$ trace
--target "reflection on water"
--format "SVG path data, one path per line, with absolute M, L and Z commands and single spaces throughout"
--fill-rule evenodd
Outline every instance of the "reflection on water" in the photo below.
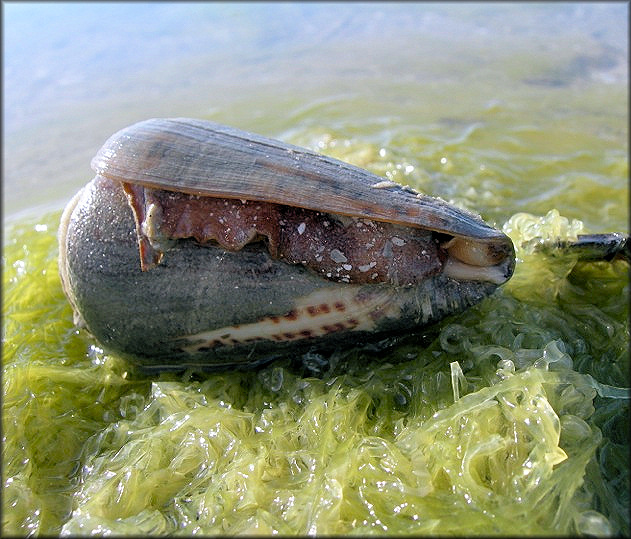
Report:
M 593 114 L 586 127 L 613 131 L 608 134 L 622 148 L 626 134 L 627 8 L 622 4 L 347 4 L 145 3 L 29 4 L 4 4 L 4 127 L 5 131 L 4 198 L 5 216 L 40 205 L 57 208 L 91 175 L 88 161 L 108 135 L 123 126 L 150 116 L 200 116 L 274 136 L 289 136 L 296 128 L 341 128 L 345 136 L 374 136 L 380 144 L 388 144 L 389 126 L 426 126 L 441 120 L 469 123 L 496 106 L 511 124 L 546 120 L 551 108 L 570 107 L 570 114 Z M 586 103 L 575 102 L 581 91 Z

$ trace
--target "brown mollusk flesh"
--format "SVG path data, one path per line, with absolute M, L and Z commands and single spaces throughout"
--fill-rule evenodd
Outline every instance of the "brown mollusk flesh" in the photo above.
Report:
M 146 187 L 135 184 L 123 184 L 136 224 L 142 270 L 146 271 L 158 264 L 173 240 L 193 238 L 202 244 L 210 242 L 230 251 L 238 251 L 248 244 L 263 240 L 272 256 L 291 264 L 300 264 L 333 281 L 358 284 L 387 282 L 398 285 L 412 285 L 444 270 L 457 278 L 503 282 L 505 274 L 493 268 L 495 261 L 474 242 L 438 234 L 428 230 L 367 219 L 333 215 L 306 209 L 265 202 L 203 196 Z

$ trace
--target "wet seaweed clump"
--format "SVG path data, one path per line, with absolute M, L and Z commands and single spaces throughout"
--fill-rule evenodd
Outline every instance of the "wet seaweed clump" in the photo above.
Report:
M 408 341 L 393 352 L 357 352 L 328 363 L 309 357 L 316 377 L 278 363 L 253 372 L 140 376 L 123 360 L 104 352 L 89 336 L 73 328 L 71 311 L 61 290 L 56 268 L 55 214 L 11 230 L 3 255 L 3 435 L 3 533 L 20 535 L 165 534 L 455 534 L 579 534 L 598 535 L 628 534 L 628 390 L 628 305 L 628 275 L 620 263 L 581 265 L 562 257 L 542 263 L 540 255 L 520 250 L 516 278 L 492 297 L 467 312 L 444 321 L 420 344 Z M 564 234 L 576 229 L 555 212 L 543 217 L 519 215 L 504 227 L 518 246 L 530 232 Z M 535 273 L 545 269 L 549 285 Z

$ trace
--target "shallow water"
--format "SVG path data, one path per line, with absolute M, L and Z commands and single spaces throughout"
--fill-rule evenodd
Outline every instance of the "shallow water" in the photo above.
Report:
M 628 532 L 628 401 L 617 387 L 628 387 L 628 272 L 625 264 L 578 264 L 570 257 L 546 257 L 520 249 L 517 273 L 495 296 L 392 352 L 339 354 L 326 366 L 311 357 L 306 370 L 280 363 L 253 373 L 141 378 L 121 359 L 105 354 L 88 335 L 76 331 L 56 273 L 56 229 L 62 204 L 91 177 L 89 160 L 111 132 L 150 116 L 189 116 L 211 119 L 315 149 L 475 211 L 519 242 L 532 236 L 628 230 L 628 17 L 626 4 L 157 4 L 5 4 L 3 211 L 3 403 L 4 461 L 3 530 L 14 533 L 193 533 L 499 533 Z

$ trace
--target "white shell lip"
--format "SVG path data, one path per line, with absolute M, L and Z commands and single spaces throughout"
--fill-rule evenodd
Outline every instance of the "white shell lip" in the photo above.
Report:
M 513 268 L 505 262 L 492 266 L 476 266 L 464 263 L 458 260 L 453 257 L 449 257 L 446 262 L 443 271 L 446 276 L 458 281 L 483 281 L 499 285 L 503 284 L 512 276 Z

